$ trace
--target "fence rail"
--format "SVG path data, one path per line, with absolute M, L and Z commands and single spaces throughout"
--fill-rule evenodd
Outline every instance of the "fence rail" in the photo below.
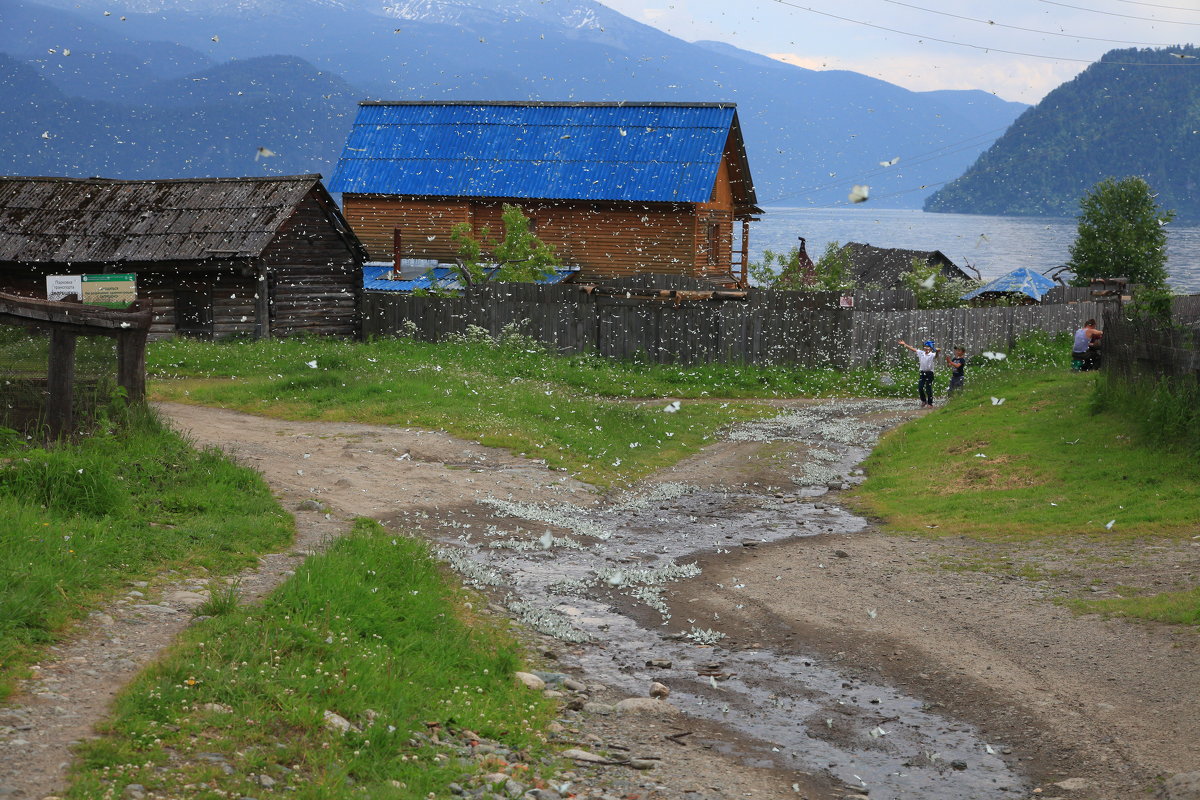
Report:
M 1149 320 L 1125 318 L 1117 309 L 1104 314 L 1104 369 L 1127 380 L 1141 377 L 1200 380 L 1200 326 L 1196 323 L 1171 325 Z M 1180 298 L 1200 301 L 1200 297 Z M 1178 306 L 1175 311 L 1175 319 L 1180 316 Z
M 362 304 L 363 331 L 366 336 L 410 334 L 423 341 L 434 341 L 478 327 L 498 336 L 509 325 L 562 353 L 594 352 L 611 358 L 643 357 L 658 363 L 730 362 L 842 368 L 894 363 L 905 355 L 895 340 L 920 341 L 931 338 L 943 345 L 961 344 L 972 352 L 1009 346 L 1019 334 L 1037 329 L 1054 333 L 1077 328 L 1087 318 L 1099 315 L 1101 304 L 1090 302 L 1069 305 L 941 310 L 872 311 L 841 308 L 838 292 L 791 292 L 751 289 L 741 299 L 672 301 L 637 295 L 637 286 L 623 286 L 624 294 L 588 294 L 573 286 L 541 286 L 529 284 L 497 284 L 478 287 L 459 297 L 414 296 L 405 294 L 364 292 Z M 650 281 L 644 290 L 660 288 Z

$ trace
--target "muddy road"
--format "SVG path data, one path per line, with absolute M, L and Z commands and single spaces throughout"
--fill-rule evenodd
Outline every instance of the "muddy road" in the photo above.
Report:
M 503 612 L 537 632 L 535 654 L 553 652 L 552 669 L 569 671 L 610 698 L 646 696 L 654 681 L 669 687 L 671 712 L 633 720 L 608 715 L 600 705 L 580 713 L 581 736 L 653 740 L 666 749 L 659 769 L 636 789 L 643 797 L 676 800 L 742 796 L 778 798 L 1149 798 L 1164 776 L 1200 770 L 1200 640 L 1195 631 L 1074 616 L 1054 599 L 1138 575 L 1194 575 L 1200 568 L 1200 547 L 1189 543 L 1109 553 L 1096 550 L 1057 582 L 943 567 L 948 562 L 997 557 L 989 548 L 967 540 L 887 536 L 839 502 L 840 493 L 862 479 L 858 466 L 882 431 L 914 415 L 911 404 L 883 400 L 781 403 L 774 420 L 736 427 L 726 438 L 625 495 L 601 498 L 567 476 L 535 462 L 431 432 L 362 425 L 284 422 L 202 407 L 166 405 L 161 410 L 199 445 L 217 445 L 261 472 L 292 510 L 309 498 L 333 513 L 297 510 L 298 526 L 329 536 L 330 523 L 361 514 L 432 538 L 446 561 Z M 86 736 L 87 717 L 60 738 Z M 87 664 L 86 648 L 70 657 Z

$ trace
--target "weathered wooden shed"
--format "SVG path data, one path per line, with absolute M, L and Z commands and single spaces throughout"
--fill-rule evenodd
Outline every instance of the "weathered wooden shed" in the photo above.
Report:
M 688 275 L 717 285 L 745 282 L 749 224 L 759 210 L 734 103 L 442 102 L 364 102 L 330 183 L 331 191 L 342 193 L 344 213 L 374 260 L 426 259 L 453 260 L 458 250 L 449 233 L 455 224 L 468 223 L 477 237 L 485 226 L 498 234 L 503 204 L 516 204 L 531 218 L 535 235 L 553 246 L 567 265 L 579 267 L 582 282 L 646 273 Z M 739 265 L 734 261 L 735 224 L 742 223 Z
M 849 242 L 842 247 L 842 251 L 848 255 L 851 266 L 851 276 L 857 286 L 864 287 L 872 286 L 885 289 L 892 288 L 904 288 L 903 276 L 910 271 L 914 260 L 937 267 L 941 274 L 949 279 L 972 280 L 971 276 L 956 265 L 940 250 L 922 251 L 897 248 L 882 248 L 863 243 Z
M 210 339 L 240 335 L 263 337 L 311 334 L 358 335 L 357 306 L 365 251 L 317 175 L 276 177 L 150 180 L 73 179 L 46 177 L 0 177 L 0 290 L 44 297 L 46 274 L 135 273 L 140 297 L 154 301 L 153 339 L 180 334 Z

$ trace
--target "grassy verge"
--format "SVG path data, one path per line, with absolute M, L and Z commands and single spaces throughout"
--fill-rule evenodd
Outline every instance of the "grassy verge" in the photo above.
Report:
M 168 568 L 226 574 L 248 566 L 258 553 L 282 546 L 291 537 L 292 525 L 255 472 L 235 466 L 215 451 L 198 452 L 148 414 L 134 410 L 127 424 L 78 442 L 44 449 L 32 446 L 3 428 L 0 433 L 0 474 L 0 612 L 0 697 L 8 696 L 14 680 L 41 649 L 120 586 Z
M 293 577 L 258 606 L 239 608 L 191 627 L 163 660 L 143 673 L 121 696 L 103 738 L 84 744 L 69 798 L 121 797 L 125 786 L 136 782 L 158 796 L 207 798 L 261 796 L 266 785 L 297 798 L 413 798 L 444 794 L 447 784 L 488 766 L 486 762 L 459 761 L 446 741 L 448 732 L 465 729 L 527 755 L 539 747 L 539 731 L 552 718 L 553 702 L 517 685 L 511 676 L 518 663 L 518 647 L 501 631 L 472 616 L 465 594 L 444 576 L 421 541 L 390 535 L 374 522 L 360 521 L 353 533 L 337 542 L 327 553 L 309 558 Z M 327 723 L 327 711 L 353 725 L 343 733 Z M 441 733 L 442 745 L 428 734 Z
M 1200 468 L 1185 456 L 1143 444 L 1132 435 L 1121 417 L 1108 413 L 1091 413 L 1088 400 L 1094 378 L 1089 374 L 1011 372 L 998 375 L 945 406 L 886 436 L 867 463 L 869 479 L 857 495 L 862 504 L 896 530 L 959 534 L 986 540 L 1018 541 L 1067 536 L 1110 542 L 1134 541 L 1149 536 L 1182 537 L 1196 534 L 1196 508 L 1200 508 Z M 1004 398 L 1003 405 L 994 405 L 991 397 Z
M 1096 410 L 1090 399 L 1097 376 L 1063 371 L 1028 372 L 996 370 L 947 405 L 888 434 L 865 464 L 869 477 L 854 499 L 864 511 L 882 518 L 887 529 L 910 534 L 969 537 L 984 545 L 974 556 L 948 558 L 946 568 L 1003 572 L 1010 576 L 1069 583 L 1072 573 L 1117 576 L 1116 570 L 1138 562 L 1140 546 L 1149 539 L 1187 541 L 1200 534 L 1195 512 L 1200 506 L 1200 468 L 1184 451 L 1164 449 L 1134 432 L 1122 414 Z M 1200 591 L 1187 589 L 1139 596 L 1069 601 L 1075 608 L 1107 614 L 1185 623 L 1200 620 Z
M 871 374 L 720 365 L 664 366 L 615 361 L 587 356 L 559 357 L 518 338 L 500 343 L 483 339 L 427 344 L 404 339 L 381 339 L 361 344 L 327 340 L 293 340 L 212 344 L 181 340 L 157 343 L 151 350 L 152 392 L 156 399 L 221 406 L 280 418 L 405 425 L 445 430 L 455 435 L 537 458 L 602 487 L 632 481 L 697 451 L 723 425 L 769 413 L 760 403 L 738 402 L 737 398 L 898 392 L 878 385 Z M 630 398 L 683 398 L 678 413 L 665 413 L 666 401 Z

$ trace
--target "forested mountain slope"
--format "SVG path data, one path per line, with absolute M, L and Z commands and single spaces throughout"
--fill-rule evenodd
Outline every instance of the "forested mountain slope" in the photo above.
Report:
M 1111 51 L 1070 82 L 1063 84 L 1023 114 L 963 175 L 926 199 L 926 211 L 1011 215 L 1074 216 L 1078 211 L 1078 201 L 1094 184 L 1108 177 L 1142 176 L 1152 185 L 1161 206 L 1176 210 L 1181 219 L 1200 220 L 1200 49 L 1190 46 L 1165 49 L 1128 49 Z

